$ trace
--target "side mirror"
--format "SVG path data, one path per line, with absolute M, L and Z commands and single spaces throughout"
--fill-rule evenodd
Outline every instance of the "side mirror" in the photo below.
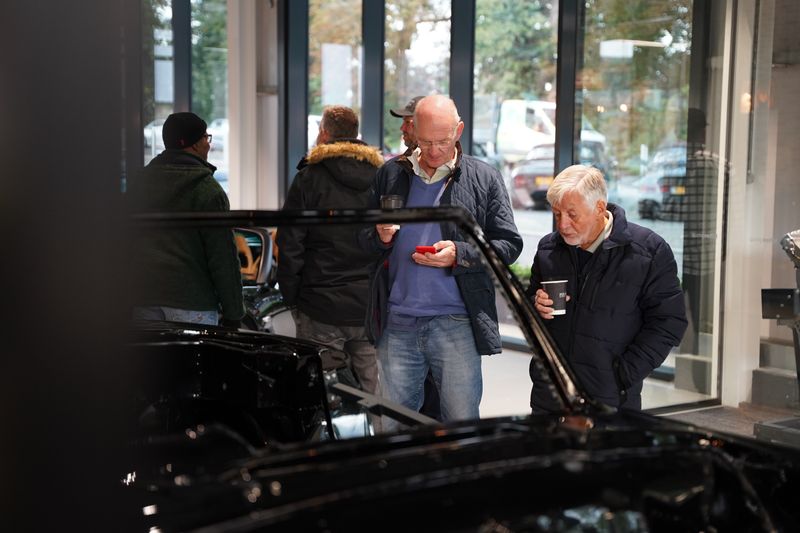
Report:
M 248 284 L 263 285 L 274 282 L 275 261 L 273 255 L 273 242 L 270 231 L 266 228 L 242 228 L 236 227 L 234 231 L 234 238 L 240 262 L 240 267 L 243 283 Z

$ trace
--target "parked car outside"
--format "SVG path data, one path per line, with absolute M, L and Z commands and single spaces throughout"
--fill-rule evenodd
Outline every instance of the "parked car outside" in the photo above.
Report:
M 525 159 L 519 162 L 512 168 L 508 182 L 509 192 L 513 208 L 520 209 L 545 209 L 548 204 L 546 198 L 547 191 L 554 178 L 555 154 L 555 148 L 553 144 L 542 144 L 530 150 Z
M 634 182 L 634 186 L 639 193 L 638 206 L 639 216 L 644 219 L 680 220 L 682 216 L 686 194 L 686 144 L 679 142 L 662 147 L 656 152 L 647 167 L 646 174 Z
M 603 174 L 609 190 L 613 188 L 616 182 L 617 172 L 617 161 L 607 153 L 605 144 L 591 140 L 581 139 L 579 145 L 578 160 L 581 164 L 593 166 L 600 170 Z
M 503 167 L 503 162 L 501 157 L 495 152 L 492 142 L 473 142 L 472 149 L 472 155 L 477 158 L 485 162 L 502 173 Z
M 658 176 L 654 174 L 646 174 L 633 182 L 631 188 L 635 192 L 638 204 L 638 214 L 641 219 L 657 220 L 661 218 L 662 194 Z
M 600 403 L 589 396 L 550 337 L 519 281 L 502 261 L 472 219 L 461 208 L 443 207 L 435 209 L 312 211 L 300 213 L 249 211 L 192 214 L 198 224 L 230 224 L 263 254 L 268 252 L 264 234 L 255 230 L 286 225 L 408 223 L 427 221 L 455 224 L 491 274 L 529 344 L 530 355 L 551 383 L 549 389 L 561 411 L 554 414 L 463 421 L 441 424 L 347 385 L 320 364 L 326 347 L 287 336 L 209 326 L 153 321 L 135 324 L 130 347 L 139 379 L 121 415 L 128 420 L 134 438 L 119 459 L 123 500 L 119 509 L 129 528 L 144 531 L 406 531 L 423 529 L 433 531 L 796 531 L 799 527 L 800 449 L 704 429 L 641 412 L 618 410 Z M 183 215 L 138 216 L 133 222 L 163 231 L 192 222 Z M 407 428 L 394 433 L 373 434 L 371 417 L 380 414 L 399 419 Z
M 500 106 L 496 136 L 496 150 L 506 163 L 515 163 L 525 158 L 528 152 L 539 145 L 555 143 L 556 103 L 542 100 L 531 100 L 509 99 L 502 102 Z M 582 117 L 581 140 L 599 143 L 605 150 L 606 142 L 606 137 L 597 131 L 587 119 Z
M 545 209 L 549 206 L 546 197 L 548 189 L 554 178 L 555 158 L 555 144 L 542 144 L 531 149 L 523 160 L 514 165 L 507 181 L 507 185 L 512 201 L 512 207 L 520 209 Z M 578 159 L 581 164 L 594 166 L 602 171 L 610 191 L 614 183 L 613 179 L 616 163 L 606 155 L 603 145 L 597 142 L 582 140 L 579 145 Z

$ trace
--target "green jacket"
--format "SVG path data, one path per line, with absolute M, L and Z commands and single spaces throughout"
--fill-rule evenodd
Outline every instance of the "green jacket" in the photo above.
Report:
M 135 304 L 145 306 L 163 306 L 195 310 L 221 310 L 224 319 L 237 320 L 244 316 L 240 265 L 231 230 L 215 228 L 146 230 L 137 234 L 132 258 L 140 281 Z M 149 163 L 138 176 L 130 180 L 128 192 L 133 211 L 140 212 L 230 211 L 227 195 L 213 176 L 214 166 L 199 158 L 180 150 L 167 149 Z

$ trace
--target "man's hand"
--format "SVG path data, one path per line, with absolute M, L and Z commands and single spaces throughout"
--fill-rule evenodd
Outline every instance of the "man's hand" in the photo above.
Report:
M 550 320 L 554 318 L 552 314 L 554 310 L 552 306 L 554 302 L 543 289 L 538 289 L 535 294 L 534 299 L 535 308 L 542 318 L 546 320 Z M 570 296 L 566 295 L 566 301 L 570 301 Z
M 392 241 L 394 235 L 399 229 L 399 225 L 393 224 L 376 224 L 376 230 L 380 239 L 383 243 L 387 244 Z
M 417 263 L 421 265 L 441 268 L 452 267 L 456 261 L 456 245 L 451 241 L 439 241 L 433 244 L 437 251 L 435 254 L 431 253 L 420 254 L 416 252 L 412 254 L 411 258 Z

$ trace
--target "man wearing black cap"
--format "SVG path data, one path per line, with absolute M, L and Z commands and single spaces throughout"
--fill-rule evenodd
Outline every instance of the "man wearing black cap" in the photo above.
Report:
M 403 120 L 400 129 L 404 143 L 409 150 L 416 146 L 416 138 L 414 134 L 413 117 L 417 103 L 424 97 L 422 96 L 416 96 L 409 101 L 405 107 L 390 109 L 390 114 L 395 117 L 402 118 Z
M 220 320 L 220 310 L 223 325 L 237 327 L 244 314 L 240 266 L 232 232 L 228 229 L 200 228 L 181 230 L 159 230 L 141 234 L 135 250 L 135 270 L 140 276 L 134 318 L 164 320 L 217 325 Z M 140 175 L 130 180 L 129 193 L 132 206 L 139 212 L 229 211 L 229 199 L 213 175 L 216 168 L 207 162 L 212 137 L 206 131 L 206 122 L 192 112 L 170 114 L 163 125 L 162 134 L 166 149 L 149 163 Z

